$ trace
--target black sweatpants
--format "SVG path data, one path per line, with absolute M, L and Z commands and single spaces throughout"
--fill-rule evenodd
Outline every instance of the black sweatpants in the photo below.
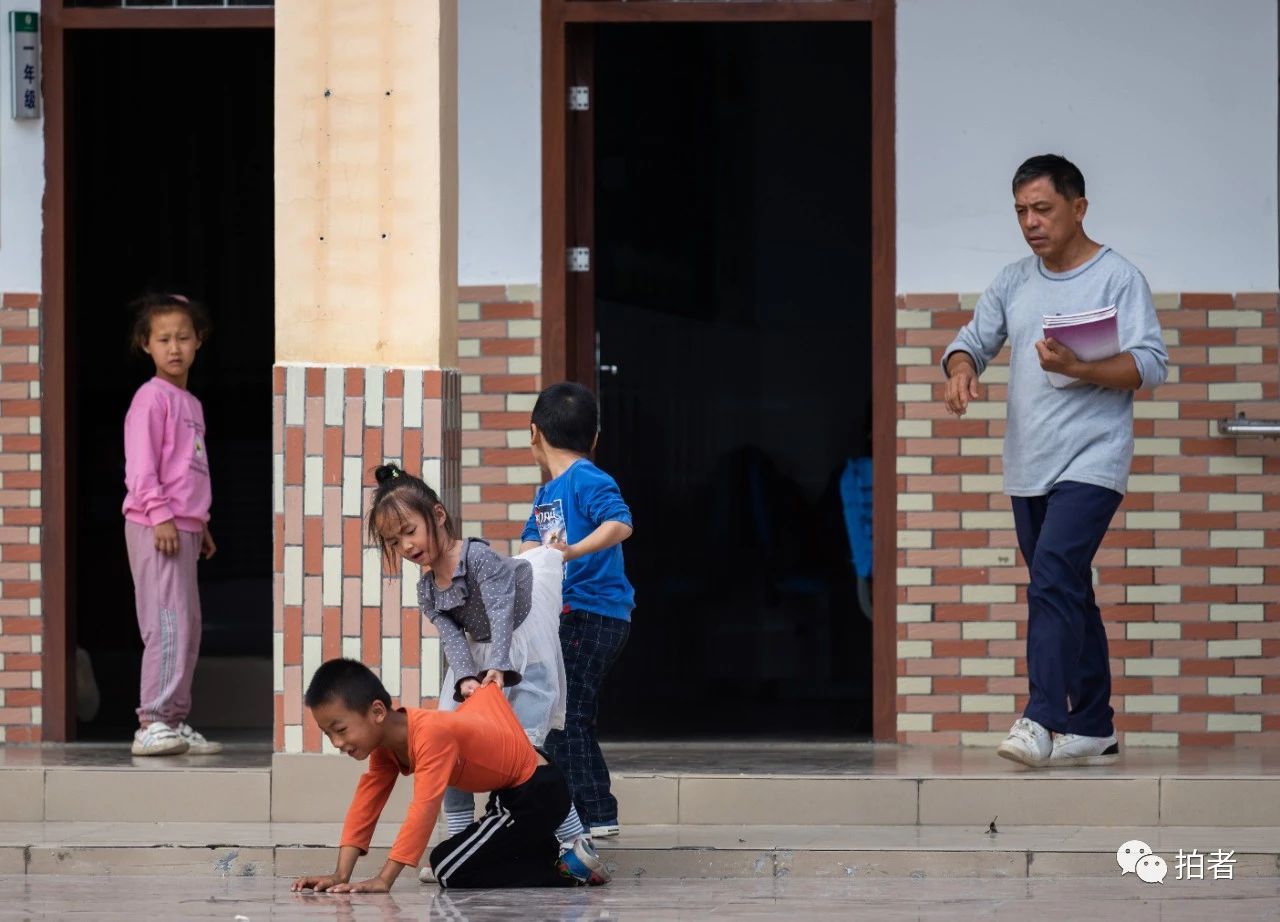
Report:
M 561 874 L 558 868 L 559 846 L 555 833 L 570 807 L 570 796 L 563 773 L 553 763 L 538 767 L 528 781 L 515 787 L 491 793 L 483 816 L 462 831 L 437 845 L 430 854 L 430 862 L 438 883 L 445 888 L 488 888 L 577 886 L 579 881 Z

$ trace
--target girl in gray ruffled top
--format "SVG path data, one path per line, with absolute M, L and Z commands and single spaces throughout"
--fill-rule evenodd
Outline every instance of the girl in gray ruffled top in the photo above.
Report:
M 493 683 L 501 687 L 534 746 L 541 746 L 548 732 L 564 726 L 566 683 L 559 635 L 563 557 L 559 551 L 540 546 L 513 559 L 499 554 L 481 539 L 459 539 L 453 520 L 435 492 L 426 483 L 391 464 L 376 469 L 377 486 L 368 516 L 370 538 L 380 547 L 389 565 L 399 558 L 415 563 L 424 571 L 417 588 L 420 610 L 436 629 L 448 664 L 439 700 L 440 710 L 451 710 L 481 686 Z M 474 795 L 448 787 L 443 804 L 450 836 L 466 828 L 474 819 Z M 583 837 L 583 827 L 573 806 L 558 834 L 563 844 Z

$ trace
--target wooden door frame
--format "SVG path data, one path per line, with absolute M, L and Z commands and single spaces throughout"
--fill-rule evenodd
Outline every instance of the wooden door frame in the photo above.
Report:
M 69 390 L 66 354 L 67 319 L 66 305 L 68 202 L 67 179 L 67 74 L 66 35 L 71 32 L 128 29 L 273 29 L 275 14 L 274 7 L 206 8 L 64 8 L 62 0 L 41 0 L 41 43 L 44 114 L 44 194 L 42 214 L 41 343 L 42 375 L 41 434 L 42 480 L 41 484 L 42 652 L 42 738 L 47 741 L 65 741 L 75 738 L 75 683 L 74 564 L 69 536 L 74 525 L 70 500 L 75 472 L 74 446 L 67 431 Z
M 542 371 L 544 383 L 573 377 L 591 385 L 595 378 L 583 366 L 585 333 L 574 320 L 589 317 L 594 305 L 573 303 L 592 290 L 590 280 L 570 279 L 566 262 L 566 247 L 591 243 L 589 213 L 578 206 L 582 175 L 569 169 L 576 142 L 571 139 L 566 101 L 571 74 L 580 61 L 573 53 L 571 29 L 601 23 L 754 22 L 812 22 L 863 21 L 871 25 L 872 66 L 871 259 L 874 528 L 873 669 L 873 737 L 878 741 L 896 740 L 896 604 L 896 419 L 895 0 L 725 0 L 721 2 L 682 2 L 678 0 L 542 0 L 542 203 L 543 302 Z

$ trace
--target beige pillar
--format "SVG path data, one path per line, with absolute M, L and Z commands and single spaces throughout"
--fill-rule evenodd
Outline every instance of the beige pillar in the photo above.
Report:
M 302 706 L 302 693 L 320 662 L 336 656 L 356 657 L 377 671 L 392 697 L 407 705 L 432 704 L 441 683 L 439 640 L 416 608 L 416 567 L 391 573 L 364 537 L 376 466 L 391 460 L 428 481 L 456 514 L 460 506 L 461 388 L 457 365 L 456 0 L 278 0 L 276 7 L 275 121 L 276 263 L 273 496 L 276 529 L 274 668 L 276 749 L 286 754 L 322 752 L 322 736 Z
M 276 262 L 276 361 L 358 365 L 456 367 L 457 184 L 456 0 L 278 0 L 276 5 L 275 130 Z

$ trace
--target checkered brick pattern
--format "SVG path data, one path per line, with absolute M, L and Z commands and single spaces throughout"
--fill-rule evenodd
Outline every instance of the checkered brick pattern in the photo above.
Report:
M 462 377 L 462 504 L 465 535 L 485 538 L 500 551 L 514 552 L 542 475 L 530 457 L 529 416 L 541 385 L 541 293 L 536 286 L 468 287 L 460 288 L 459 361 Z
M 41 739 L 42 707 L 42 630 L 40 541 L 41 537 L 41 411 L 39 295 L 7 292 L 0 300 L 0 742 L 35 742 Z
M 375 483 L 373 469 L 391 459 L 437 488 L 448 508 L 456 515 L 460 506 L 459 458 L 461 454 L 460 379 L 455 370 L 286 365 L 274 369 L 274 445 L 275 597 L 274 634 L 275 748 L 285 752 L 316 752 L 331 748 L 311 719 L 303 714 L 302 694 L 311 675 L 324 660 L 342 655 L 359 659 L 378 672 L 390 693 L 404 705 L 430 704 L 438 694 L 441 678 L 439 643 L 430 625 L 422 622 L 416 602 L 416 569 L 408 565 L 389 575 L 377 549 L 367 544 L 365 516 Z
M 1136 449 L 1129 493 L 1095 562 L 1096 595 L 1108 629 L 1118 727 L 1130 745 L 1280 745 L 1280 482 L 1280 440 L 1219 438 L 1216 421 L 1243 411 L 1252 417 L 1277 416 L 1280 332 L 1277 294 L 1166 294 L 1155 298 L 1170 355 L 1169 381 L 1156 391 L 1139 393 L 1135 408 Z M 907 294 L 897 300 L 897 537 L 898 739 L 908 743 L 993 745 L 1026 704 L 1026 570 L 1017 550 L 1010 501 L 1001 494 L 1001 447 L 1006 415 L 1007 352 L 983 375 L 984 396 L 960 421 L 948 415 L 942 404 L 941 352 L 971 315 L 977 296 Z

